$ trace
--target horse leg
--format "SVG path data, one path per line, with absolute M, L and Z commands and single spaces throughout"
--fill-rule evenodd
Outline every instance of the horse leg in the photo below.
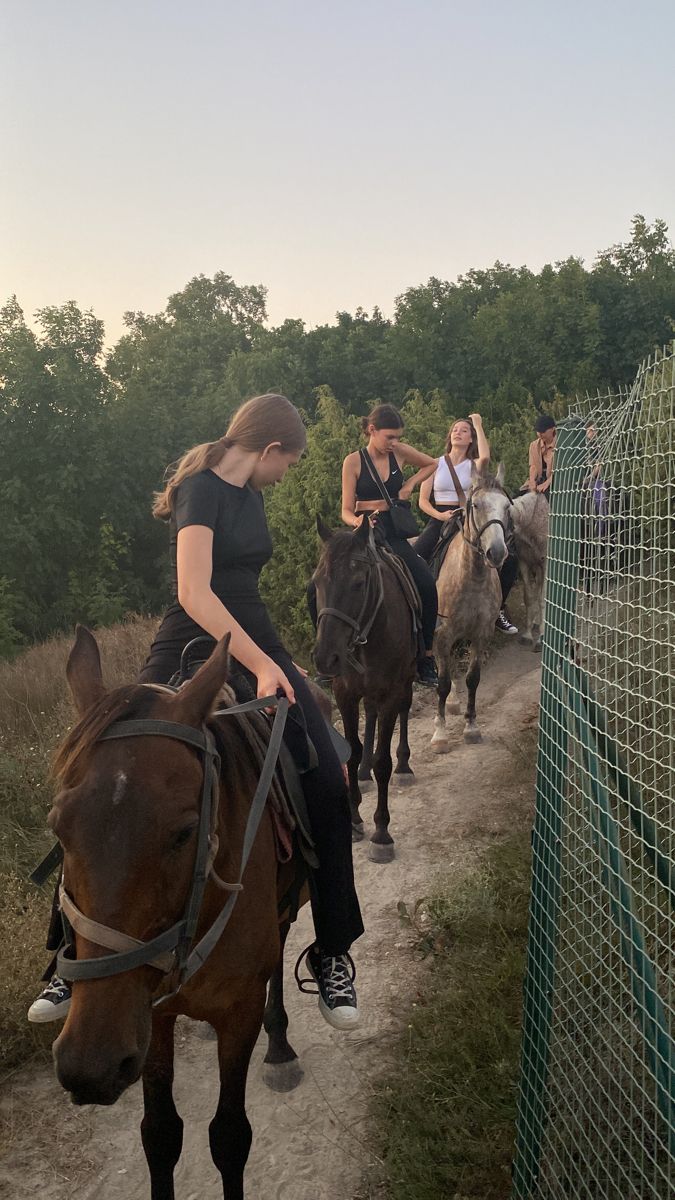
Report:
M 394 773 L 397 777 L 396 781 L 399 787 L 404 787 L 413 784 L 415 780 L 414 773 L 409 765 L 410 753 L 408 734 L 409 711 L 412 698 L 411 693 L 406 699 L 399 711 L 399 741 L 397 749 L 397 764 Z
M 477 743 L 481 741 L 482 737 L 476 722 L 476 694 L 481 675 L 481 657 L 480 650 L 472 645 L 469 667 L 466 677 L 467 695 L 467 708 L 465 714 L 464 741 L 468 743 Z
M 533 641 L 533 595 L 535 584 L 532 571 L 529 566 L 522 561 L 520 565 L 521 576 L 523 584 L 523 593 L 525 612 L 524 626 L 518 639 L 521 644 L 531 646 Z
M 264 1013 L 263 1022 L 268 1038 L 268 1047 L 263 1066 L 263 1080 L 270 1089 L 276 1092 L 285 1092 L 293 1090 L 300 1082 L 304 1073 L 299 1063 L 297 1055 L 287 1039 L 288 1017 L 284 1005 L 283 986 L 284 949 L 291 922 L 286 920 L 280 925 L 280 950 L 279 961 L 270 979 L 267 1001 Z
M 352 841 L 362 840 L 364 833 L 364 827 L 360 812 L 361 793 L 359 788 L 358 771 L 363 748 L 359 736 L 358 722 L 359 718 L 359 700 L 349 695 L 343 698 L 340 708 L 344 730 L 344 734 L 351 747 L 351 754 L 348 765 L 349 800 L 351 812 L 352 826 Z
M 243 1200 L 243 1175 L 252 1140 L 252 1133 L 245 1109 L 245 1094 L 247 1073 L 252 1052 L 261 1026 L 265 1002 L 265 987 L 262 981 L 251 981 L 246 997 L 224 1010 L 217 1023 L 220 1088 L 217 1110 L 209 1127 L 209 1140 L 212 1158 L 222 1178 L 224 1200 Z
M 374 759 L 374 770 L 378 791 L 378 800 L 374 818 L 375 828 L 369 847 L 369 857 L 371 861 L 382 863 L 389 862 L 394 858 L 394 843 L 388 829 L 390 818 L 388 803 L 388 791 L 392 770 L 391 745 L 397 714 L 397 709 L 393 706 L 379 713 L 377 747 Z
M 151 1200 L 175 1200 L 173 1174 L 181 1153 L 183 1137 L 183 1122 L 175 1107 L 172 1091 L 174 1071 L 174 1029 L 176 1017 L 154 1015 L 152 1037 L 143 1073 L 144 1114 L 141 1124 L 141 1136 L 151 1180 Z
M 372 783 L 372 773 L 373 753 L 377 716 L 376 710 L 366 709 L 363 751 L 358 772 L 358 780 L 361 793 L 370 790 Z
M 446 662 L 441 661 L 439 675 L 437 715 L 434 719 L 434 731 L 431 741 L 431 750 L 436 753 L 448 753 L 450 746 L 446 726 L 446 700 L 451 691 L 452 683 L 449 667 Z

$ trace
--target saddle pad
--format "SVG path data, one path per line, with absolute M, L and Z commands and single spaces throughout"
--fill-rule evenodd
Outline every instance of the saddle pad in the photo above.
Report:
M 278 814 L 291 832 L 297 831 L 297 840 L 302 855 L 308 865 L 316 869 L 318 865 L 304 793 L 300 779 L 300 773 L 286 745 L 282 742 L 277 766 L 270 789 L 269 800 L 274 812 Z M 252 752 L 257 765 L 260 770 L 264 761 L 271 727 L 268 718 L 262 713 L 252 712 L 220 718 L 224 722 L 235 722 L 240 734 Z M 212 726 L 222 760 L 226 762 L 223 730 L 217 717 Z
M 457 510 L 449 521 L 444 522 L 438 541 L 429 559 L 429 565 L 436 580 L 438 580 L 442 566 L 448 551 L 449 546 L 461 527 L 461 510 Z
M 377 551 L 383 562 L 391 568 L 396 578 L 413 615 L 415 626 L 420 622 L 422 609 L 420 596 L 416 585 L 406 565 L 388 546 L 381 544 L 376 544 Z

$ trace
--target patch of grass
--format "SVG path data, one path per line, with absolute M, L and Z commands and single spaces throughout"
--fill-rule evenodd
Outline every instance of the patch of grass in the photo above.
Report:
M 3 948 L 3 970 L 0 976 L 0 1078 L 38 1052 L 46 1053 L 55 1032 L 50 1024 L 45 1031 L 26 1023 L 26 1010 L 37 992 L 48 958 L 45 943 L 51 897 L 51 880 L 40 893 L 28 880 L 28 874 L 50 847 L 53 839 L 46 829 L 46 817 L 51 804 L 50 761 L 55 748 L 73 722 L 74 716 L 64 670 L 74 638 L 62 636 L 31 648 L 10 663 L 0 664 L 0 941 Z M 146 657 L 157 622 L 151 618 L 138 618 L 98 632 L 105 684 L 111 687 L 133 680 Z
M 411 912 L 401 909 L 401 916 L 419 932 L 418 951 L 435 955 L 428 990 L 412 1009 L 393 1069 L 375 1084 L 374 1117 L 378 1155 L 385 1165 L 381 1179 L 372 1180 L 363 1197 L 391 1200 L 505 1200 L 511 1193 L 511 1164 L 514 1144 L 523 979 L 530 877 L 529 836 L 523 831 L 487 848 L 477 865 L 438 885 L 434 893 Z

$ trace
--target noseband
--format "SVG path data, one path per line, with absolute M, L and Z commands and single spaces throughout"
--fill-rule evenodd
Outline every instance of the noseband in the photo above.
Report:
M 228 716 L 275 706 L 276 712 L 265 759 L 251 804 L 243 841 L 238 880 L 233 884 L 222 883 L 212 869 L 218 848 L 217 826 L 220 761 L 213 733 L 204 723 L 200 730 L 177 722 L 147 719 L 114 722 L 99 736 L 98 741 L 154 736 L 176 740 L 197 750 L 201 759 L 203 772 L 196 856 L 190 891 L 181 920 L 149 941 L 142 941 L 92 920 L 81 913 L 61 882 L 60 898 L 67 944 L 58 954 L 56 970 L 60 977 L 70 981 L 107 978 L 148 964 L 166 975 L 177 975 L 176 987 L 153 1002 L 155 1006 L 174 996 L 202 965 L 215 946 L 228 922 L 242 886 L 242 879 L 265 807 L 279 753 L 289 705 L 287 698 L 267 697 L 219 710 L 213 716 Z M 231 894 L 213 923 L 198 943 L 192 947 L 198 923 L 205 887 L 209 877 Z M 88 940 L 113 951 L 110 955 L 85 959 L 76 959 L 73 930 Z
M 486 552 L 481 543 L 481 538 L 488 528 L 493 525 L 499 525 L 503 532 L 505 543 L 509 541 L 506 526 L 500 518 L 493 518 L 487 521 L 482 527 L 478 528 L 475 518 L 474 508 L 472 501 L 476 491 L 481 491 L 481 487 L 471 491 L 464 512 L 466 519 L 466 527 L 462 521 L 462 535 L 465 542 L 473 551 L 481 556 L 483 563 L 492 569 L 497 569 L 493 563 L 486 557 Z M 497 488 L 483 489 L 482 490 L 498 490 L 504 494 L 512 506 L 513 500 L 505 488 L 498 486 Z M 470 537 L 472 521 L 475 539 Z
M 347 662 L 353 669 L 362 674 L 365 668 L 357 656 L 358 649 L 366 643 L 384 598 L 384 588 L 382 576 L 382 564 L 377 554 L 370 546 L 366 546 L 364 561 L 372 568 L 369 572 L 363 600 L 360 611 L 356 620 L 340 609 L 326 606 L 319 611 L 317 617 L 317 631 L 322 619 L 327 616 L 332 616 L 348 625 L 352 630 L 347 649 Z M 372 580 L 375 584 L 375 595 L 371 584 Z

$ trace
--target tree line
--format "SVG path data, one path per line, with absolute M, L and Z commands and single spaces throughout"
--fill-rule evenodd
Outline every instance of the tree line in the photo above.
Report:
M 73 302 L 37 312 L 37 331 L 29 327 L 16 297 L 0 309 L 0 657 L 80 621 L 103 626 L 133 611 L 159 613 L 168 601 L 167 532 L 150 514 L 151 498 L 167 466 L 192 444 L 219 436 L 242 398 L 265 391 L 281 391 L 303 410 L 308 424 L 309 454 L 267 500 L 276 553 L 263 584 L 279 629 L 295 648 L 308 642 L 303 587 L 316 561 L 315 513 L 338 522 L 341 458 L 359 444 L 357 417 L 381 400 L 404 410 L 407 440 L 430 453 L 440 453 L 450 419 L 480 410 L 496 456 L 505 460 L 509 482 L 517 487 L 526 473 L 526 448 L 537 411 L 563 412 L 566 398 L 576 393 L 629 386 L 642 359 L 673 336 L 675 313 L 675 256 L 663 220 L 650 225 L 637 214 L 628 241 L 600 252 L 590 269 L 573 257 L 535 272 L 498 263 L 447 282 L 434 278 L 401 294 L 390 320 L 378 310 L 337 313 L 335 323 L 308 330 L 300 319 L 267 328 L 264 287 L 239 285 L 224 272 L 193 278 L 156 316 L 127 312 L 123 337 L 105 354 L 103 322 Z

